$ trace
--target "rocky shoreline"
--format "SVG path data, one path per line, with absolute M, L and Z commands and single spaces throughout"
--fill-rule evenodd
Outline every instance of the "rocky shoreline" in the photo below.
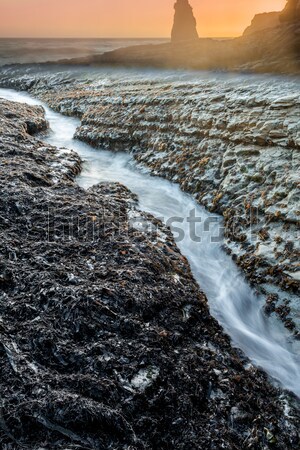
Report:
M 228 338 L 210 315 L 205 297 L 199 290 L 185 258 L 181 256 L 169 231 L 148 214 L 146 219 L 155 223 L 159 233 L 137 231 L 130 226 L 129 218 L 135 210 L 135 198 L 120 184 L 100 184 L 86 191 L 75 184 L 74 177 L 80 171 L 81 161 L 75 153 L 45 144 L 31 134 L 45 131 L 48 125 L 42 108 L 0 100 L 0 178 L 1 182 L 0 223 L 0 307 L 1 311 L 0 326 L 1 393 L 0 440 L 3 450 L 32 449 L 117 449 L 258 448 L 297 449 L 299 444 L 297 412 L 287 402 L 281 392 L 270 385 L 263 373 L 249 364 L 231 346 Z
M 76 137 L 98 147 L 131 152 L 138 162 L 149 168 L 153 174 L 160 175 L 180 184 L 182 189 L 194 195 L 196 199 L 210 210 L 223 215 L 227 250 L 242 268 L 249 280 L 265 294 L 267 314 L 275 313 L 295 335 L 299 337 L 300 324 L 299 307 L 300 278 L 299 265 L 299 235 L 300 201 L 299 186 L 300 154 L 300 130 L 299 125 L 300 103 L 298 79 L 231 77 L 212 75 L 208 78 L 179 79 L 177 74 L 120 72 L 115 75 L 71 71 L 51 72 L 37 72 L 37 68 L 29 68 L 24 76 L 24 68 L 13 68 L 2 71 L 0 85 L 28 91 L 46 102 L 54 109 L 64 114 L 81 117 L 81 125 L 77 131 Z

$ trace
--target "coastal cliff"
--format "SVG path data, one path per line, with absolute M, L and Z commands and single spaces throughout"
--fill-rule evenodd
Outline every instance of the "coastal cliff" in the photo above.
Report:
M 255 16 L 252 21 L 250 26 L 246 28 L 243 34 L 243 36 L 245 36 L 265 30 L 269 28 L 278 27 L 280 24 L 280 12 L 270 12 L 268 13 L 263 13 L 255 15 Z
M 244 36 L 271 28 L 278 27 L 282 24 L 288 24 L 299 25 L 300 19 L 300 0 L 288 0 L 286 5 L 283 11 L 271 12 L 264 13 L 255 15 L 252 21 L 250 26 L 246 28 L 243 34 Z
M 298 0 L 287 0 L 287 4 L 280 16 L 280 21 L 283 23 L 299 23 L 300 19 L 300 1 Z

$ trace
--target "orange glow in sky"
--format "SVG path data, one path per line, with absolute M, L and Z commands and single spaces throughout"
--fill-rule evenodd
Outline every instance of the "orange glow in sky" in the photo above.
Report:
M 33 37 L 41 36 L 58 37 L 169 37 L 172 25 L 174 0 L 0 0 L 0 36 Z M 204 37 L 217 37 L 236 36 L 240 35 L 256 13 L 282 10 L 285 4 L 286 0 L 190 0 L 197 20 L 199 36 Z

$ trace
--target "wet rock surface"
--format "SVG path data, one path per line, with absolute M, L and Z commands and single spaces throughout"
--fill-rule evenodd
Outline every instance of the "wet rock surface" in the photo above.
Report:
M 82 121 L 77 133 L 77 138 L 96 146 L 113 150 L 126 150 L 132 153 L 136 160 L 149 168 L 153 174 L 160 175 L 180 184 L 184 190 L 193 194 L 198 201 L 212 211 L 223 215 L 227 250 L 242 268 L 247 276 L 266 296 L 266 312 L 276 314 L 295 335 L 299 336 L 300 325 L 299 308 L 299 229 L 300 207 L 299 177 L 300 163 L 300 110 L 299 81 L 295 79 L 238 77 L 230 78 L 219 76 L 201 79 L 194 77 L 185 79 L 170 73 L 151 75 L 128 72 L 94 74 L 62 72 L 58 74 L 22 75 L 22 69 L 15 71 L 8 69 L 2 78 L 1 84 L 27 90 L 46 101 L 51 107 L 64 114 L 71 114 L 81 117 Z M 272 309 L 269 301 L 272 297 Z
M 32 449 L 117 449 L 268 448 L 289 449 L 298 448 L 297 411 L 286 402 L 280 392 L 269 384 L 261 372 L 245 362 L 237 352 L 231 348 L 229 340 L 209 313 L 206 300 L 192 277 L 187 261 L 180 254 L 169 231 L 149 215 L 144 217 L 155 224 L 159 232 L 141 232 L 131 226 L 129 218 L 135 212 L 135 199 L 126 188 L 118 184 L 100 184 L 84 192 L 72 180 L 80 169 L 81 162 L 75 153 L 56 149 L 31 136 L 28 132 L 47 129 L 42 109 L 0 100 L 0 257 L 0 387 L 1 391 L 0 442 L 3 450 Z

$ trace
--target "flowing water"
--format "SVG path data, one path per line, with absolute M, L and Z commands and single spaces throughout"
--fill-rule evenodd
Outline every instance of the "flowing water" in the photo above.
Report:
M 242 350 L 256 366 L 260 367 L 285 388 L 293 392 L 300 398 L 300 355 L 289 333 L 276 318 L 268 318 L 263 311 L 264 300 L 258 296 L 248 284 L 238 268 L 232 260 L 222 249 L 222 238 L 218 238 L 221 230 L 221 221 L 196 203 L 192 196 L 183 193 L 177 185 L 161 178 L 152 176 L 137 167 L 129 154 L 117 153 L 95 149 L 88 145 L 73 139 L 76 128 L 80 123 L 79 119 L 66 117 L 52 111 L 44 104 L 26 94 L 0 88 L 0 97 L 15 101 L 43 105 L 52 130 L 44 140 L 53 145 L 75 150 L 85 162 L 84 168 L 77 180 L 82 187 L 86 188 L 103 181 L 121 182 L 139 197 L 139 208 L 167 221 L 172 218 L 174 236 L 181 251 L 188 259 L 195 277 L 208 299 L 211 312 L 231 337 L 234 345 Z M 197 217 L 193 224 L 187 220 L 192 217 Z

